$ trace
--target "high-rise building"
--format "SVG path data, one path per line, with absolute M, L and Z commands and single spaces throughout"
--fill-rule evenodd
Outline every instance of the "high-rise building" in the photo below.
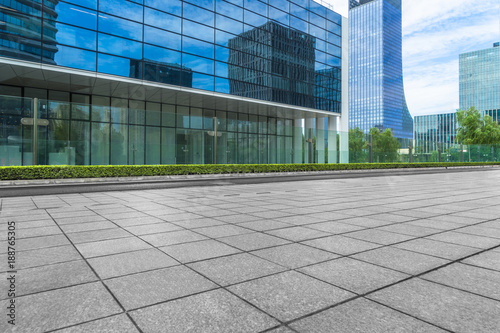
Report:
M 312 0 L 227 0 L 144 0 L 139 1 L 117 0 L 13 0 L 0 2 L 0 165 L 70 164 L 280 163 L 327 162 L 347 162 L 347 140 L 343 135 L 337 143 L 338 131 L 347 131 L 347 20 L 328 8 Z M 37 117 L 44 119 L 36 137 L 30 123 L 34 110 L 38 110 Z
M 367 133 L 374 126 L 382 131 L 390 127 L 395 137 L 411 139 L 413 135 L 413 121 L 407 106 L 404 92 L 402 62 L 402 23 L 401 0 L 350 0 L 349 5 L 349 128 L 359 128 Z
M 481 111 L 482 115 L 487 115 L 492 116 L 494 120 L 498 121 L 500 117 L 500 48 L 496 42 L 496 46 L 486 49 L 460 54 L 459 59 L 459 107 L 463 110 L 473 107 Z
M 429 153 L 437 149 L 438 146 L 443 149 L 447 149 L 456 143 L 456 130 L 457 124 L 456 117 L 456 113 L 445 113 L 441 114 L 436 114 L 415 116 L 414 121 L 414 147 L 418 148 L 417 152 L 424 153 Z

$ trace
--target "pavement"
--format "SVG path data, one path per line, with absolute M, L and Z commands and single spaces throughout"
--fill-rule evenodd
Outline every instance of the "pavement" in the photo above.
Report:
M 266 332 L 279 333 L 304 332 L 500 332 L 500 170 L 481 171 L 470 170 L 458 173 L 412 174 L 387 174 L 383 177 L 339 178 L 207 186 L 130 190 L 10 197 L 0 198 L 0 306 L 3 312 L 0 321 L 0 332 L 169 332 Z M 9 226 L 16 237 L 9 250 L 7 239 Z

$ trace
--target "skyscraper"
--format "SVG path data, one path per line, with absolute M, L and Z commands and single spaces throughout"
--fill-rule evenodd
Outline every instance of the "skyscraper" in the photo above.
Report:
M 350 0 L 349 5 L 349 60 L 349 127 L 354 128 L 358 127 L 365 132 L 374 127 L 384 130 L 390 128 L 395 137 L 412 139 L 413 127 L 413 120 L 410 114 L 406 103 L 403 84 L 402 57 L 402 23 L 401 0 Z

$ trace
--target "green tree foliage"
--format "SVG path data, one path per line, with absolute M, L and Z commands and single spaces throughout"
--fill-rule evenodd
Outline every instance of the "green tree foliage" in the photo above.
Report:
M 459 110 L 456 114 L 459 126 L 457 130 L 457 141 L 467 145 L 479 144 L 484 145 L 500 144 L 500 126 L 489 116 L 485 116 L 481 120 L 481 113 L 474 107 L 472 107 L 467 110 Z
M 367 153 L 363 150 L 366 148 L 366 144 L 365 135 L 363 131 L 357 127 L 349 130 L 349 143 L 350 163 L 359 163 L 366 162 L 366 157 Z
M 391 129 L 386 129 L 382 134 L 378 128 L 371 128 L 369 133 L 372 138 L 372 148 L 375 162 L 394 162 L 398 161 L 399 156 L 398 151 L 400 148 L 400 144 L 397 139 L 393 135 Z

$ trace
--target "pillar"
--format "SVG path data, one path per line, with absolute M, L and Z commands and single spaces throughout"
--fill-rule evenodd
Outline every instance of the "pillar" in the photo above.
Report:
M 322 115 L 318 115 L 316 119 L 316 139 L 317 163 L 321 163 L 322 164 L 326 163 L 325 156 L 325 117 Z
M 300 119 L 294 119 L 293 128 L 293 137 L 292 158 L 292 163 L 300 164 L 303 163 L 302 155 L 303 153 L 302 140 L 303 142 L 303 124 L 302 126 L 303 119 L 299 118 Z

